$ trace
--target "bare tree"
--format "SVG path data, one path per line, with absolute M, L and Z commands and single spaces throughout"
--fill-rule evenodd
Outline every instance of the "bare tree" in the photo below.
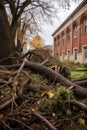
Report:
M 25 17 L 25 13 L 27 13 L 27 19 L 25 19 L 26 26 L 24 23 L 22 27 L 22 31 L 23 33 L 27 32 L 24 30 L 28 29 L 30 33 L 33 32 L 34 26 L 37 27 L 38 27 L 39 20 L 43 18 L 46 21 L 48 21 L 55 16 L 56 12 L 55 8 L 54 7 L 54 2 L 58 2 L 58 1 L 56 0 L 52 1 L 54 0 L 0 0 L 0 46 L 1 44 L 0 58 L 4 58 L 8 56 L 12 53 L 15 52 L 15 39 L 16 33 L 20 18 L 21 18 Z M 8 12 L 10 12 L 12 19 L 9 24 L 8 17 Z M 70 2 L 65 0 L 65 3 L 69 3 Z

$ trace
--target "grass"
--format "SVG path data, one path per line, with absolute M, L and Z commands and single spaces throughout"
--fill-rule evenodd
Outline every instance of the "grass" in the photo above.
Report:
M 87 73 L 83 71 L 71 71 L 71 78 L 75 78 L 73 79 L 77 78 L 81 78 L 87 75 Z
M 78 70 L 83 70 L 83 72 L 86 68 L 87 70 L 87 68 L 82 67 L 78 67 L 77 71 Z

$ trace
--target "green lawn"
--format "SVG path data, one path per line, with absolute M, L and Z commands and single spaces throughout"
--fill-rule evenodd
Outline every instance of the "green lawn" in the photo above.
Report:
M 87 75 L 87 72 L 82 72 L 84 71 L 80 72 L 82 71 L 71 71 L 71 78 L 79 78 L 83 77 Z

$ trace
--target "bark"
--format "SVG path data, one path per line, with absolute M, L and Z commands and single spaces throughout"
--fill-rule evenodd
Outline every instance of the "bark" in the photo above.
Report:
M 38 85 L 36 85 L 30 84 L 28 89 L 26 90 L 36 92 L 43 90 L 46 90 L 50 88 L 52 87 L 46 85 L 44 86 L 40 85 L 42 86 Z
M 12 36 L 12 33 L 10 31 L 10 27 L 8 21 L 7 14 L 6 16 L 6 11 L 4 5 L 4 0 L 0 0 L 0 60 L 2 58 L 6 58 L 8 56 L 13 52 L 14 48 L 14 40 Z
M 87 88 L 87 80 L 81 80 L 83 81 L 78 81 L 74 82 L 74 83 L 82 86 Z
M 86 111 L 87 113 L 87 105 L 79 101 L 75 100 L 69 100 L 71 101 L 66 101 L 66 103 L 70 103 L 70 104 L 74 105 L 79 108 Z
M 26 67 L 32 70 L 33 71 L 48 77 L 50 80 L 54 80 L 55 82 L 59 82 L 64 86 L 71 87 L 69 86 L 74 86 L 73 89 L 73 91 L 76 97 L 81 98 L 86 98 L 87 96 L 87 89 L 82 87 L 83 86 L 78 85 L 67 79 L 57 72 L 48 67 L 45 66 L 40 64 L 36 64 L 28 61 L 25 65 L 25 67 Z M 7 69 L 18 68 L 22 65 L 20 64 L 15 64 L 13 65 L 5 66 Z
M 77 71 L 85 71 L 83 72 L 87 71 L 87 68 L 83 68 L 83 69 L 72 70 L 76 72 Z
M 87 80 L 87 76 L 85 76 L 85 77 L 72 80 L 73 82 L 77 82 L 85 80 Z

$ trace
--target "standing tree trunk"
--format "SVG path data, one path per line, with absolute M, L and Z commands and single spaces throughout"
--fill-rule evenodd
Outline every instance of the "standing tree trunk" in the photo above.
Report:
M 11 29 L 10 31 L 10 27 L 6 13 L 5 6 L 4 8 L 5 4 L 4 6 L 4 0 L 0 0 L 0 59 L 8 57 L 11 53 L 13 53 L 15 49 L 15 45 L 14 41 L 15 37 L 13 37 L 14 35 L 13 36 Z

